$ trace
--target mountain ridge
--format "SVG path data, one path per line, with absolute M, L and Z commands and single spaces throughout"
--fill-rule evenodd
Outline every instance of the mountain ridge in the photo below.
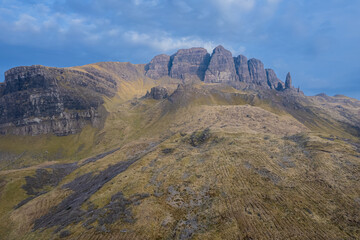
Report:
M 261 62 L 241 56 L 233 58 L 221 47 L 216 50 L 212 62 L 210 54 L 200 49 L 180 50 L 173 56 L 160 55 L 147 64 L 104 62 L 62 69 L 43 67 L 25 67 L 11 70 L 8 74 L 9 85 L 1 87 L 0 106 L 1 131 L 0 138 L 0 236 L 6 239 L 241 239 L 359 239 L 360 232 L 360 101 L 343 96 L 330 97 L 324 94 L 310 97 L 295 88 L 284 88 L 284 84 L 291 87 L 291 76 L 276 90 L 279 80 L 274 71 L 263 68 Z
M 0 99 L 2 108 L 0 108 L 0 134 L 34 135 L 52 133 L 59 135 L 66 135 L 79 132 L 86 124 L 90 123 L 94 126 L 100 126 L 105 113 L 97 110 L 103 103 L 102 97 L 111 97 L 115 95 L 118 89 L 118 81 L 128 81 L 147 76 L 156 81 L 163 77 L 169 77 L 180 80 L 184 83 L 198 80 L 209 83 L 222 83 L 229 84 L 236 88 L 254 88 L 261 87 L 275 89 L 281 91 L 285 89 L 292 89 L 291 83 L 286 85 L 278 79 L 274 71 L 270 69 L 265 70 L 261 61 L 256 59 L 245 61 L 246 57 L 240 55 L 234 59 L 231 53 L 220 45 L 216 47 L 211 55 L 204 48 L 181 49 L 171 56 L 163 55 L 156 56 L 147 65 L 136 65 L 129 63 L 107 62 L 85 65 L 80 67 L 56 68 L 37 65 L 26 67 L 15 67 L 5 72 L 5 82 L 0 85 Z M 82 89 L 80 93 L 77 89 Z

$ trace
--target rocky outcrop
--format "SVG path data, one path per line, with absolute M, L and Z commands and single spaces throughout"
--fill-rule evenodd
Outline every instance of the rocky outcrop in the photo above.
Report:
M 238 75 L 240 81 L 243 82 L 249 82 L 251 81 L 250 76 L 249 70 L 248 61 L 246 57 L 242 55 L 237 56 L 239 57 L 234 58 L 234 61 L 237 75 Z
M 0 97 L 3 96 L 5 89 L 6 86 L 5 83 L 0 83 Z
M 155 80 L 165 76 L 177 79 L 186 80 L 194 80 L 199 79 L 207 83 L 227 83 L 235 87 L 250 89 L 263 88 L 268 89 L 272 89 L 280 91 L 291 87 L 291 76 L 290 79 L 290 84 L 286 87 L 284 83 L 276 75 L 272 69 L 265 69 L 263 64 L 260 60 L 253 58 L 249 60 L 244 56 L 240 55 L 233 58 L 231 52 L 220 45 L 214 49 L 211 57 L 204 48 L 200 48 L 182 49 L 170 57 L 167 55 L 159 55 L 153 58 L 150 63 L 145 66 L 145 75 Z
M 289 72 L 286 77 L 285 85 L 285 89 L 288 89 L 292 88 L 292 79 L 290 73 L 291 72 Z
M 266 69 L 267 81 L 268 84 L 271 89 L 282 90 L 284 87 L 283 82 L 279 79 L 278 78 L 275 72 L 271 69 Z
M 238 80 L 238 77 L 236 73 L 235 67 L 234 60 L 230 51 L 226 50 L 223 46 L 219 45 L 221 46 L 216 47 L 213 51 L 209 65 L 205 73 L 205 75 L 204 82 L 211 83 L 217 83 L 234 82 Z
M 116 87 L 116 82 L 104 76 L 95 76 L 91 74 L 74 70 L 68 69 L 51 68 L 42 66 L 32 66 L 28 67 L 19 67 L 8 70 L 5 74 L 5 85 L 3 88 L 3 94 L 0 98 L 0 134 L 35 135 L 52 133 L 61 136 L 79 132 L 86 125 L 91 124 L 99 127 L 105 114 L 99 108 L 103 102 L 103 96 L 113 97 Z
M 170 56 L 163 54 L 156 56 L 152 59 L 150 63 L 146 65 L 145 69 L 146 71 L 146 76 L 151 78 L 154 79 L 158 79 L 165 76 L 168 76 L 169 72 L 170 58 Z
M 182 49 L 172 56 L 170 62 L 170 77 L 184 80 L 196 78 L 202 80 L 204 79 L 205 72 L 209 63 L 210 57 L 209 53 L 203 48 L 192 48 L 188 49 Z
M 248 62 L 250 77 L 252 83 L 266 88 L 269 88 L 267 81 L 266 71 L 265 71 L 263 63 L 260 60 L 252 58 Z
M 164 99 L 168 97 L 169 96 L 168 91 L 167 89 L 163 87 L 157 86 L 158 87 L 153 87 L 150 92 L 148 91 L 145 96 L 146 98 L 150 98 L 158 100 Z

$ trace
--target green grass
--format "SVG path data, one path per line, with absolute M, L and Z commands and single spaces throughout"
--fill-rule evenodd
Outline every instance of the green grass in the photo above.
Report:
M 1 169 L 4 170 L 30 166 L 49 161 L 70 162 L 78 160 L 90 155 L 91 153 L 98 129 L 87 126 L 78 134 L 61 137 L 53 135 L 29 136 L 17 136 L 13 135 L 5 136 L 0 136 L 0 151 L 7 154 L 15 156 L 15 161 L 7 162 L 0 162 Z

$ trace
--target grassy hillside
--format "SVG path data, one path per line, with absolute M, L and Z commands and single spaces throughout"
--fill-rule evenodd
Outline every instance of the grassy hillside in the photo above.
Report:
M 353 99 L 331 104 L 344 106 L 341 111 L 336 107 L 329 107 L 318 97 L 310 98 L 290 93 L 275 93 L 271 91 L 241 91 L 228 86 L 198 83 L 177 87 L 177 81 L 166 78 L 156 81 L 141 77 L 143 66 L 111 63 L 100 63 L 75 68 L 82 71 L 99 72 L 116 78 L 118 85 L 117 95 L 112 98 L 104 98 L 104 107 L 108 113 L 103 128 L 86 127 L 80 134 L 63 137 L 48 136 L 30 137 L 5 136 L 0 138 L 0 148 L 10 156 L 18 156 L 16 161 L 3 161 L 0 173 L 0 234 L 5 239 L 57 239 L 61 237 L 72 239 L 360 239 L 360 145 L 357 128 L 353 125 L 359 120 L 357 102 Z M 152 86 L 165 85 L 173 94 L 168 99 L 156 100 L 142 97 Z M 344 119 L 344 112 L 354 117 Z

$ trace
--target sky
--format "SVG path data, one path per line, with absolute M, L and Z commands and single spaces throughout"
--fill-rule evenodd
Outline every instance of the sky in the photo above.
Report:
M 0 0 L 0 81 L 4 81 L 4 72 L 12 67 L 37 64 L 58 67 L 69 67 L 104 61 L 116 61 L 138 63 L 147 63 L 156 55 L 163 53 L 174 54 L 178 49 L 194 47 L 204 47 L 211 53 L 213 48 L 221 44 L 236 56 L 242 54 L 250 58 L 257 58 L 263 61 L 265 67 L 274 69 L 280 79 L 284 80 L 287 72 L 291 72 L 294 85 L 304 91 L 306 95 L 325 93 L 329 95 L 341 94 L 360 99 L 360 4 L 358 0 L 195 0 L 38 0 Z

